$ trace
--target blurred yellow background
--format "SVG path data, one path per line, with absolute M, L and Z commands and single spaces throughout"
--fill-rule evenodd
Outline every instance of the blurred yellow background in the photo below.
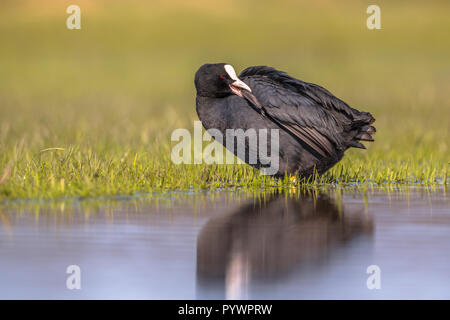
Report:
M 367 8 L 371 1 L 180 1 L 62 1 L 31 1 L 2 1 L 0 5 L 0 139 L 2 168 L 10 162 L 15 146 L 23 137 L 26 149 L 32 154 L 45 148 L 75 146 L 100 152 L 123 153 L 134 148 L 149 151 L 158 157 L 158 146 L 170 146 L 170 131 L 180 127 L 192 128 L 192 121 L 196 119 L 195 104 L 194 73 L 201 64 L 209 62 L 226 62 L 232 64 L 238 73 L 245 67 L 253 65 L 269 65 L 288 72 L 292 76 L 322 85 L 354 107 L 375 115 L 378 132 L 368 153 L 354 149 L 348 154 L 362 163 L 369 157 L 376 160 L 382 169 L 393 168 L 404 161 L 426 161 L 440 172 L 447 171 L 450 135 L 450 1 L 378 1 L 381 11 L 381 30 L 369 30 L 366 26 Z M 81 7 L 81 30 L 67 30 L 66 25 L 66 7 L 75 3 Z

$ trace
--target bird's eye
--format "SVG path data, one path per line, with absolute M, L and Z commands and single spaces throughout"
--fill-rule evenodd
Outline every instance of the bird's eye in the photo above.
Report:
M 219 75 L 219 76 L 221 79 L 225 79 L 225 76 L 223 75 Z

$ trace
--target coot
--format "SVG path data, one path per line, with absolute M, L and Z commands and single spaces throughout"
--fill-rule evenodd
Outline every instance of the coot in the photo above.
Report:
M 375 120 L 370 113 L 356 110 L 321 86 L 296 79 L 283 72 L 267 66 L 253 66 L 242 71 L 238 78 L 232 65 L 224 63 L 202 65 L 195 75 L 195 84 L 197 93 L 196 102 L 197 113 L 205 129 L 217 129 L 222 133 L 224 138 L 221 142 L 232 152 L 246 162 L 260 170 L 265 164 L 258 158 L 256 162 L 249 161 L 249 154 L 254 153 L 259 154 L 259 144 L 245 137 L 245 157 L 238 152 L 238 143 L 227 144 L 226 129 L 259 130 L 264 129 L 269 130 L 278 129 L 278 149 L 279 165 L 274 175 L 281 176 L 285 174 L 306 177 L 316 172 L 322 174 L 343 158 L 345 151 L 351 147 L 366 149 L 360 141 L 373 141 L 372 135 L 376 131 L 372 124 Z M 268 136 L 268 149 L 272 141 Z

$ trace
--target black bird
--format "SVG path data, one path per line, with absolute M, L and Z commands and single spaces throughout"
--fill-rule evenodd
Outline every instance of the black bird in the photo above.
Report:
M 283 72 L 267 66 L 253 66 L 242 71 L 238 78 L 233 67 L 225 62 L 215 64 L 203 64 L 195 74 L 195 84 L 197 93 L 196 102 L 197 113 L 205 129 L 218 129 L 224 136 L 222 143 L 226 146 L 226 129 L 256 129 L 279 129 L 279 167 L 275 175 L 280 176 L 286 174 L 307 177 L 315 172 L 322 174 L 343 158 L 345 151 L 351 147 L 366 149 L 360 141 L 373 141 L 372 135 L 376 131 L 372 124 L 375 120 L 370 113 L 356 110 L 321 86 L 296 79 Z M 259 159 L 256 163 L 249 163 L 249 153 L 258 151 L 258 145 L 246 138 L 245 143 L 246 151 L 244 161 L 259 169 L 265 166 Z M 230 151 L 239 156 L 236 142 Z M 270 150 L 270 138 L 267 149 Z

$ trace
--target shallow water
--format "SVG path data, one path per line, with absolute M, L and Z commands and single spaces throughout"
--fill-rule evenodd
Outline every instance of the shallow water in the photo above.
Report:
M 363 191 L 351 189 L 271 195 L 226 192 L 198 194 L 173 193 L 134 198 L 91 200 L 75 200 L 51 203 L 12 202 L 0 204 L 0 298 L 113 299 L 207 299 L 211 298 L 288 299 L 333 299 L 450 298 L 450 199 L 447 189 L 414 187 L 403 189 L 374 189 Z M 66 286 L 68 265 L 79 265 L 81 272 L 81 290 L 69 290 Z M 371 264 L 380 267 L 380 289 L 368 289 L 367 280 L 370 275 L 366 271 Z

